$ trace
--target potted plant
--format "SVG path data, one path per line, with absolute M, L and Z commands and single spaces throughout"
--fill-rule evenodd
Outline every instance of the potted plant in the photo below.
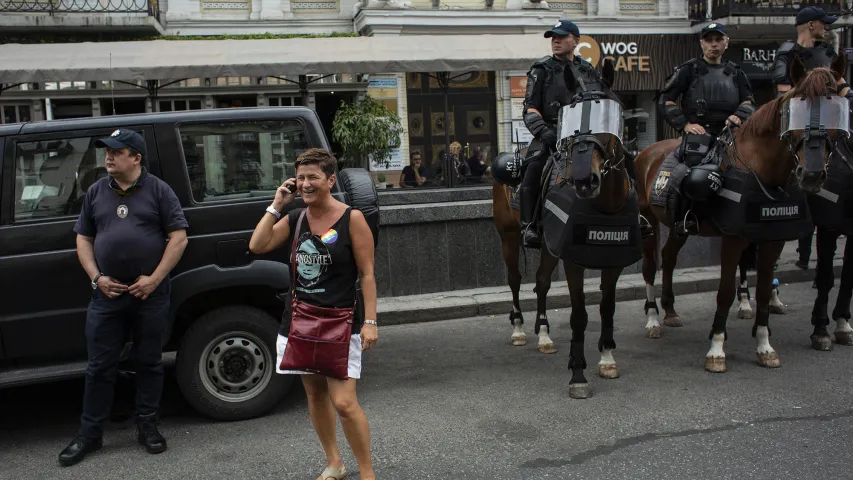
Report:
M 361 101 L 351 105 L 342 102 L 341 108 L 337 112 L 333 121 L 332 134 L 335 141 L 340 144 L 342 151 L 342 167 L 350 167 L 370 169 L 371 160 L 378 165 L 382 165 L 389 169 L 393 149 L 400 147 L 400 133 L 402 129 L 401 120 L 399 116 L 392 112 L 382 103 L 367 95 Z
M 377 188 L 380 189 L 386 189 L 387 187 L 386 181 L 386 177 L 383 173 L 379 173 L 376 178 L 377 178 Z

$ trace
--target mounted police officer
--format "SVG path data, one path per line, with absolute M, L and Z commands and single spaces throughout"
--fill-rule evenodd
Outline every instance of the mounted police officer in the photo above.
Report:
M 827 41 L 828 27 L 837 21 L 838 17 L 827 15 L 823 9 L 811 6 L 801 9 L 796 18 L 797 38 L 796 42 L 790 40 L 783 43 L 776 52 L 772 78 L 778 95 L 782 95 L 793 87 L 789 74 L 790 65 L 793 58 L 798 57 L 807 70 L 819 67 L 829 67 L 837 55 L 832 45 Z M 803 269 L 807 269 L 811 251 L 813 232 L 799 239 L 797 266 Z M 845 86 L 840 93 L 849 99 L 853 96 L 853 92 Z M 847 85 L 843 78 L 842 84 Z
M 688 61 L 679 66 L 667 80 L 658 98 L 658 109 L 669 125 L 678 131 L 685 133 L 681 146 L 674 153 L 678 161 L 690 167 L 698 166 L 711 148 L 716 138 L 726 126 L 733 127 L 741 125 L 756 109 L 751 86 L 745 74 L 738 65 L 730 61 L 723 61 L 722 57 L 728 46 L 728 38 L 724 24 L 712 23 L 702 29 L 699 40 L 704 55 Z M 703 201 L 720 186 L 710 179 L 709 173 L 698 169 L 693 169 L 697 174 L 685 177 L 681 190 L 692 201 Z M 676 232 L 683 234 L 698 234 L 698 223 L 695 217 L 686 218 L 685 211 L 689 205 L 681 205 L 676 212 Z M 681 106 L 675 102 L 681 96 Z
M 543 169 L 550 154 L 556 151 L 558 116 L 561 107 L 571 103 L 572 98 L 580 87 L 573 85 L 565 85 L 564 68 L 571 68 L 575 77 L 590 91 L 604 91 L 604 86 L 601 76 L 594 66 L 574 53 L 580 38 L 579 28 L 572 22 L 567 20 L 561 20 L 545 33 L 544 38 L 550 38 L 553 55 L 544 57 L 535 63 L 528 73 L 527 87 L 524 102 L 523 118 L 525 125 L 534 137 L 529 146 L 522 168 L 523 175 L 519 193 L 521 197 L 520 213 L 524 247 L 540 248 L 541 242 L 534 216 L 541 191 Z

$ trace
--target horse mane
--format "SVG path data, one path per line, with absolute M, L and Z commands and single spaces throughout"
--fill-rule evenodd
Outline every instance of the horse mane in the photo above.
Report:
M 735 133 L 735 138 L 746 136 L 759 136 L 777 133 L 781 126 L 780 108 L 784 102 L 793 97 L 812 97 L 823 96 L 837 92 L 837 81 L 833 72 L 829 68 L 819 67 L 810 71 L 800 84 L 783 95 L 775 98 L 758 108 Z

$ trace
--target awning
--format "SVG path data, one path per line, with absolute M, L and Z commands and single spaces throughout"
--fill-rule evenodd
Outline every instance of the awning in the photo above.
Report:
M 550 53 L 550 42 L 540 34 L 525 35 L 481 35 L 346 37 L 248 40 L 156 40 L 152 41 L 45 44 L 0 44 L 0 83 L 118 80 L 127 81 L 249 76 L 253 77 L 310 74 L 489 71 L 504 70 L 527 70 L 535 60 Z

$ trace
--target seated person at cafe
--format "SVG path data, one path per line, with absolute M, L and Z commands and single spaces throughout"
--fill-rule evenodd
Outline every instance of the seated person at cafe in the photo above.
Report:
M 403 169 L 400 178 L 400 187 L 405 188 L 425 186 L 426 182 L 426 169 L 422 163 L 422 157 L 420 152 L 415 151 L 410 154 L 410 164 Z

